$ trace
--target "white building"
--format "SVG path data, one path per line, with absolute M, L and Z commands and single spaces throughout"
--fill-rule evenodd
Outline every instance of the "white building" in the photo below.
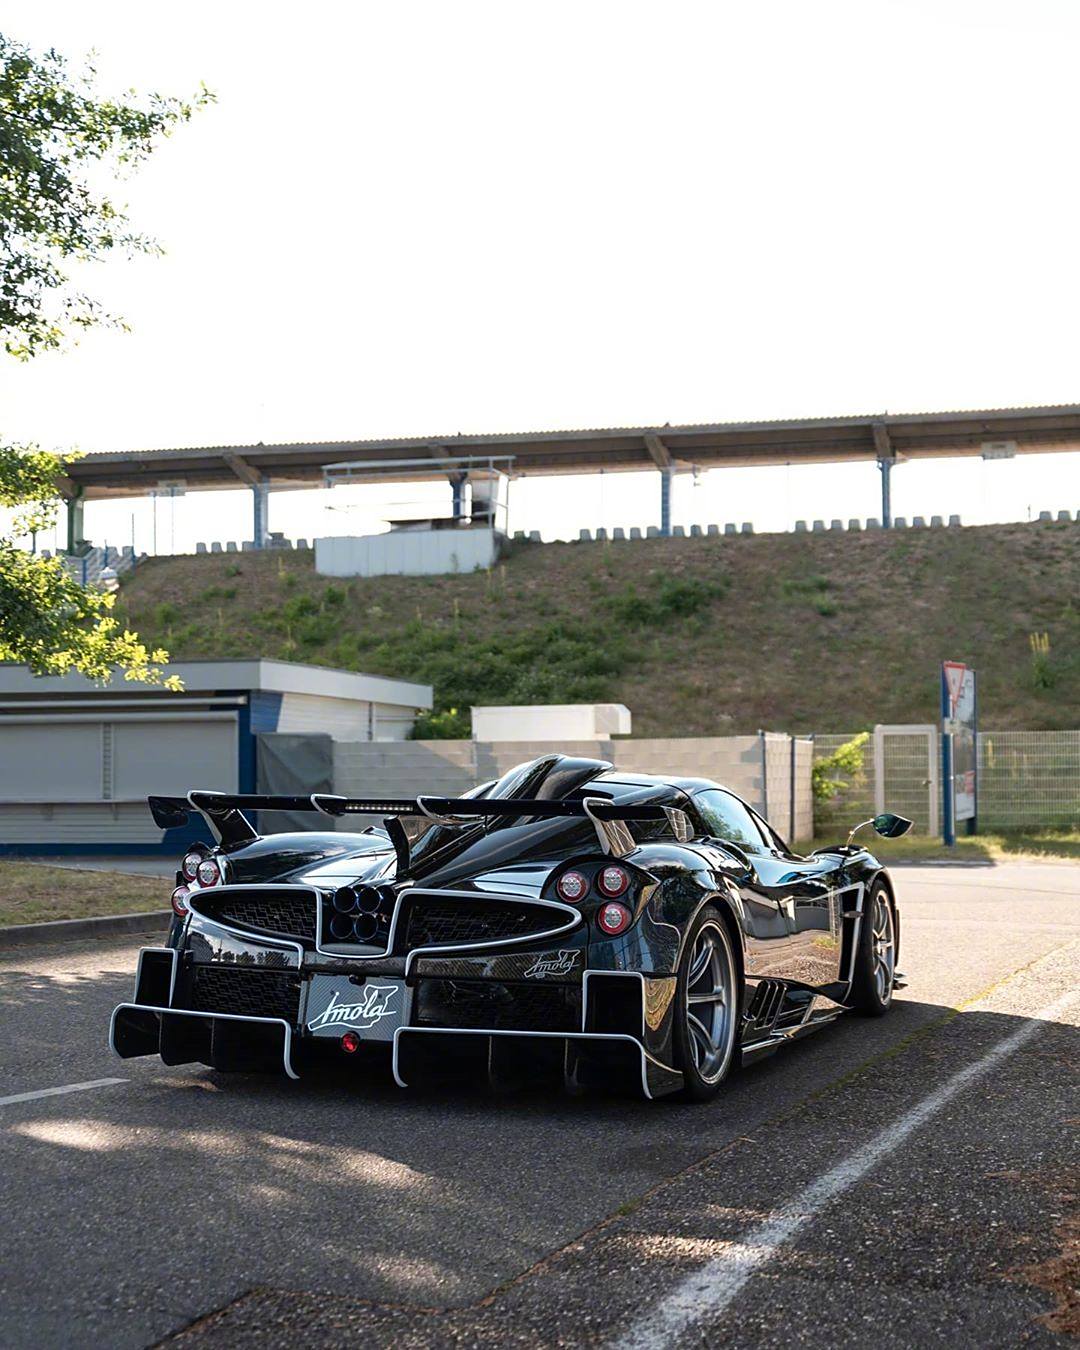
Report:
M 182 694 L 117 679 L 103 688 L 80 676 L 36 677 L 21 666 L 0 666 L 0 853 L 44 854 L 176 851 L 180 837 L 166 839 L 152 821 L 145 801 L 148 794 L 183 795 L 193 788 L 253 793 L 259 780 L 259 734 L 272 733 L 326 734 L 334 741 L 398 741 L 407 738 L 417 714 L 433 706 L 430 686 L 332 669 L 263 659 L 182 661 L 168 667 L 185 682 Z

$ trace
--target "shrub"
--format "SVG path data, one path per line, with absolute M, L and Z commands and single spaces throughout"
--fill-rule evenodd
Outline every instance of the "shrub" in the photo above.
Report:
M 471 721 L 468 715 L 453 707 L 445 710 L 419 714 L 410 733 L 410 738 L 415 740 L 438 739 L 468 739 L 471 734 Z
M 861 732 L 828 755 L 814 762 L 811 773 L 813 797 L 816 806 L 834 805 L 841 796 L 853 787 L 860 786 L 864 780 L 863 772 L 865 748 L 870 736 L 870 732 Z

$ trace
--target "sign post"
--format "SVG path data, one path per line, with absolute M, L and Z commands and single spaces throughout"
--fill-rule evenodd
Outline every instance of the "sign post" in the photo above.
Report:
M 955 844 L 957 822 L 965 821 L 967 834 L 975 833 L 977 826 L 977 707 L 975 672 L 960 662 L 946 661 L 942 663 L 941 680 L 943 825 L 943 840 L 948 847 Z

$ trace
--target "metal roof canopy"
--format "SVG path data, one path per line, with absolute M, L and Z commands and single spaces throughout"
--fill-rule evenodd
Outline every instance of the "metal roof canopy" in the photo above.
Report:
M 90 453 L 68 466 L 65 494 L 89 500 L 148 494 L 162 479 L 183 480 L 189 490 L 281 487 L 320 488 L 328 468 L 362 457 L 363 469 L 354 468 L 351 481 L 389 481 L 406 476 L 439 480 L 462 470 L 468 452 L 485 461 L 496 455 L 513 458 L 513 476 L 671 470 L 688 464 L 707 468 L 979 456 L 990 443 L 1012 442 L 1017 453 L 1080 451 L 1080 405 L 895 415 L 887 414 L 777 421 L 380 440 L 209 447 Z

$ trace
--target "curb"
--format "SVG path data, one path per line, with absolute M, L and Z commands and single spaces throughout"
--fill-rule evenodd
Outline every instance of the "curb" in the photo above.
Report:
M 165 928 L 172 917 L 172 909 L 141 913 L 36 923 L 0 928 L 0 951 L 31 945 L 89 939 L 105 938 L 117 935 L 155 931 Z

